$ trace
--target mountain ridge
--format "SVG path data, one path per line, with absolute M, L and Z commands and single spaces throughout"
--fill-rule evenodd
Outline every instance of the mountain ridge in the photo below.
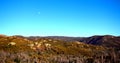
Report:
M 98 45 L 100 45 L 108 47 L 120 47 L 120 36 L 106 35 L 96 35 L 89 37 L 76 37 L 62 36 L 43 36 L 45 37 L 41 36 L 31 36 L 27 37 L 19 35 L 13 35 L 13 37 L 25 38 L 29 40 L 36 40 L 41 38 L 45 38 L 58 39 L 64 41 L 73 42 L 71 41 L 76 41 L 83 42 L 87 44 Z M 8 37 L 5 35 L 0 35 L 0 37 Z M 12 36 L 11 35 L 11 37 L 12 37 Z

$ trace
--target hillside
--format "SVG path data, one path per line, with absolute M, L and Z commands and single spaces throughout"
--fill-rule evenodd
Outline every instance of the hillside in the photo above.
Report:
M 93 44 L 91 40 L 97 40 L 96 37 L 90 40 L 90 38 L 84 38 L 84 40 L 83 42 L 79 42 L 81 41 L 71 39 L 71 40 L 64 39 L 60 39 L 53 37 L 32 37 L 14 36 L 10 36 L 0 35 L 0 62 L 3 63 L 96 63 L 119 63 L 120 57 L 120 50 L 115 48 L 112 48 L 104 46 L 100 43 L 100 45 Z M 112 41 L 115 40 L 117 41 L 119 39 L 114 39 L 110 38 L 108 39 Z M 115 46 L 119 46 L 119 44 L 115 44 Z M 84 43 L 85 39 L 87 39 L 86 42 L 85 41 Z M 106 44 L 109 42 L 104 43 Z M 98 43 L 100 42 L 95 42 Z M 87 43 L 89 44 L 86 44 Z
M 120 48 L 120 37 L 113 36 L 109 35 L 106 35 L 102 36 L 94 36 L 85 38 L 79 41 L 85 42 L 84 43 L 96 45 L 100 45 L 108 47 L 113 47 Z
M 118 36 L 119 37 L 110 35 L 105 35 L 101 36 L 97 35 L 96 36 L 86 37 L 73 37 L 59 36 L 53 36 L 43 37 L 45 38 L 58 39 L 64 41 L 70 42 L 74 41 L 78 41 L 89 44 L 95 45 L 99 45 L 107 47 L 113 47 L 120 48 L 120 37 Z M 41 38 L 43 38 L 38 36 L 36 37 L 28 37 L 28 39 L 33 39 L 38 38 L 36 39 Z

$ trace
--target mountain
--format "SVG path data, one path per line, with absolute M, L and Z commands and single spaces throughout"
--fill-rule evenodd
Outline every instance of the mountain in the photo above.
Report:
M 47 37 L 35 36 L 26 37 L 22 36 L 16 35 L 14 36 L 21 38 L 26 38 L 26 39 L 34 41 L 38 39 L 44 38 L 55 39 L 63 41 L 70 42 L 77 41 L 87 43 L 85 44 L 99 45 L 107 47 L 113 47 L 120 48 L 120 37 L 119 36 L 105 35 L 101 36 L 97 35 L 89 37 L 73 37 L 59 36 L 45 36 Z M 2 35 L 0 36 L 4 36 L 6 35 Z
M 88 44 L 99 45 L 100 45 L 108 47 L 116 47 L 120 48 L 120 37 L 113 36 L 109 35 L 106 35 L 102 36 L 94 36 L 82 39 L 80 39 L 80 41 Z
M 74 37 L 56 36 L 46 36 L 48 37 L 34 36 L 26 37 L 18 35 L 12 36 L 0 35 L 0 63 L 120 63 L 120 48 L 119 50 L 120 42 L 120 37 L 113 36 L 107 35 L 101 36 L 83 37 Z
M 120 37 L 119 36 L 105 35 L 101 36 L 97 35 L 96 36 L 86 37 L 73 37 L 59 36 L 48 36 L 43 38 L 45 38 L 58 39 L 64 41 L 70 42 L 74 41 L 78 41 L 83 42 L 89 44 L 95 45 L 99 45 L 109 47 L 114 47 L 118 48 L 116 47 L 120 48 Z M 38 36 L 36 37 L 27 37 L 30 39 L 35 39 L 36 38 L 37 39 L 42 38 L 44 37 L 40 37 Z

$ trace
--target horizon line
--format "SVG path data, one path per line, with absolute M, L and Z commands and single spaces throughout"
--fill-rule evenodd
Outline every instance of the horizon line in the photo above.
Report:
M 0 35 L 1 36 L 17 36 L 30 37 L 86 37 L 99 36 L 112 36 L 119 37 L 120 35 L 116 35 L 108 34 L 97 35 L 85 36 L 75 36 L 63 35 L 27 35 L 29 36 L 17 34 L 13 35 L 1 34 Z

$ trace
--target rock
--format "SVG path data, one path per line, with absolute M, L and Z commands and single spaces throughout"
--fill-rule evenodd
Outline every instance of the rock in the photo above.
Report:
M 7 45 L 16 45 L 16 43 L 15 42 L 11 42 Z

